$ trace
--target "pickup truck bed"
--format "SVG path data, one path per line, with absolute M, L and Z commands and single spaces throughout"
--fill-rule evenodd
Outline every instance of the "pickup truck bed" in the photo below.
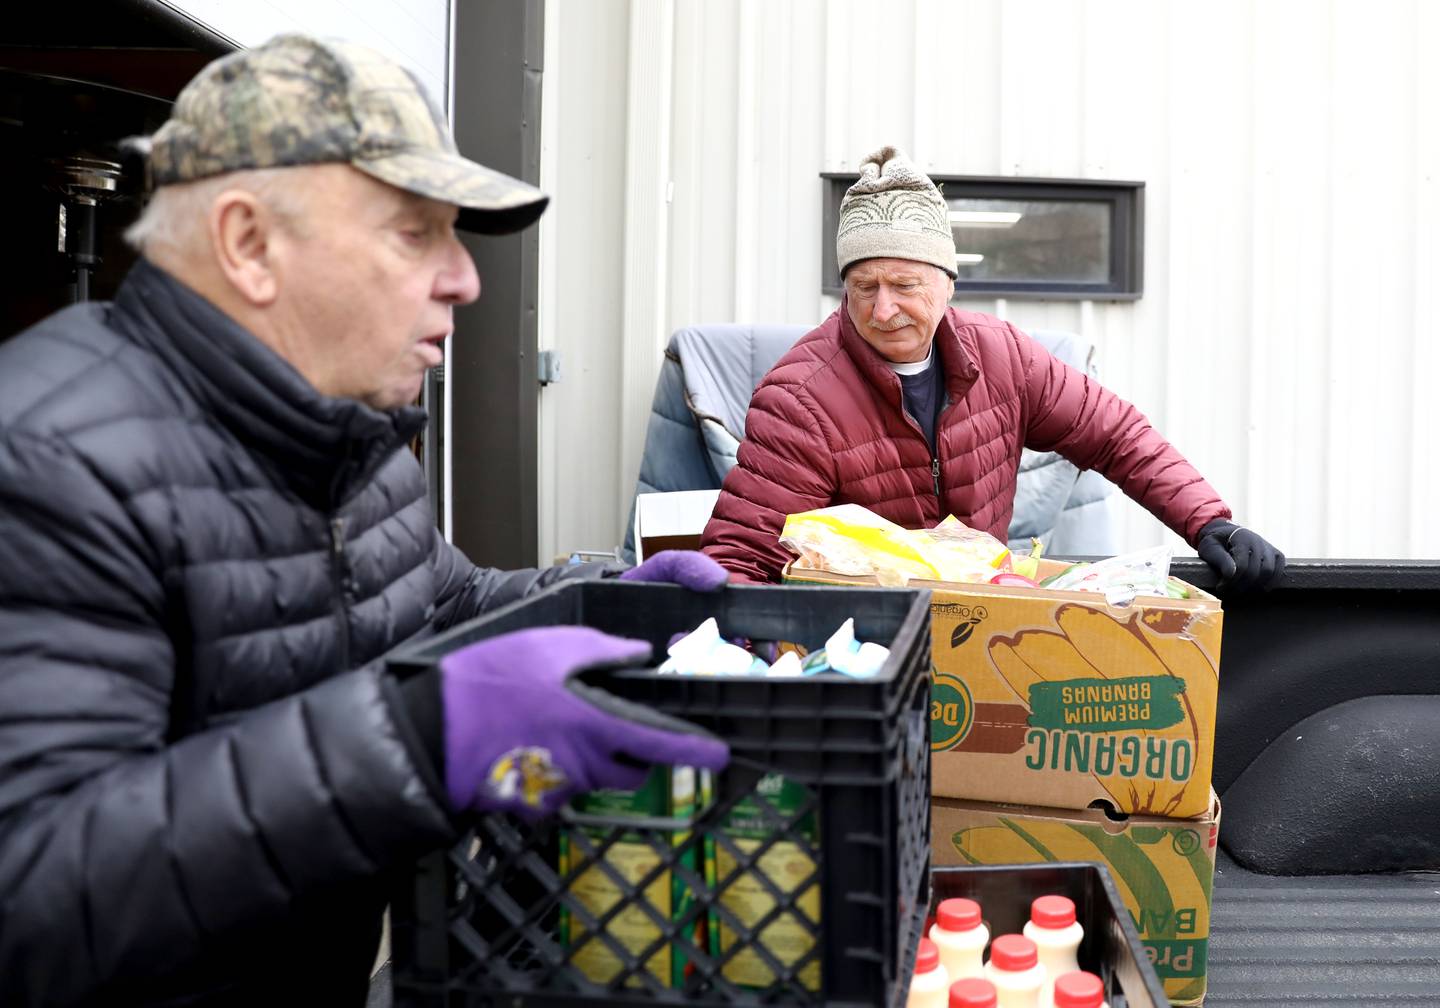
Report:
M 1297 1006 L 1440 1005 L 1440 873 L 1427 872 L 1368 875 L 1279 877 L 1259 875 L 1241 868 L 1222 851 L 1217 863 L 1209 949 L 1209 988 L 1205 1006 L 1242 1005 L 1248 1008 L 1293 1008 Z
M 1231 1005 L 1250 1007 L 1440 1005 L 1440 562 L 1292 561 L 1285 586 L 1263 595 L 1226 598 L 1214 778 L 1223 806 L 1209 943 L 1207 1008 Z M 1199 560 L 1180 560 L 1171 570 L 1190 583 L 1213 590 L 1215 577 Z M 376 977 L 370 1008 L 390 1005 L 387 968 Z
M 1440 1005 L 1440 565 L 1433 562 L 1292 561 L 1285 586 L 1265 595 L 1226 598 L 1214 778 L 1222 812 L 1210 934 L 1207 1006 Z M 1197 561 L 1178 561 L 1171 570 L 1190 582 L 1211 589 L 1214 576 Z

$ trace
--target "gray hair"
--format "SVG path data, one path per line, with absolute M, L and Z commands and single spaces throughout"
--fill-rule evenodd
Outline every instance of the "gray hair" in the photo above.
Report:
M 194 181 L 167 185 L 157 188 L 137 219 L 124 233 L 124 239 L 133 248 L 151 258 L 184 257 L 197 251 L 206 230 L 206 221 L 213 202 L 223 192 L 238 189 L 253 193 L 293 232 L 305 210 L 310 191 L 304 169 L 284 167 L 236 171 Z

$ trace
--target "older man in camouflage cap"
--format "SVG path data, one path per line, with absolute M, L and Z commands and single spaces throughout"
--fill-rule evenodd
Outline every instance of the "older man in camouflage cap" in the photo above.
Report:
M 386 872 L 455 837 L 457 815 L 500 808 L 540 816 L 579 788 L 637 786 L 649 762 L 723 766 L 724 745 L 565 684 L 580 668 L 642 660 L 650 649 L 579 628 L 543 628 L 473 644 L 401 686 L 381 671 L 386 651 L 552 582 L 561 569 L 504 573 L 475 567 L 433 529 L 420 470 L 405 446 L 424 423 L 413 403 L 452 326 L 452 309 L 479 296 L 479 278 L 454 226 L 499 233 L 527 226 L 545 207 L 541 192 L 459 156 L 439 114 L 407 71 L 361 47 L 289 35 L 214 63 L 187 87 L 149 149 L 155 196 L 128 235 L 144 254 L 111 304 L 74 305 L 0 346 L 0 1004 L 363 1004 L 378 939 Z M 621 576 L 716 589 L 725 574 L 699 554 L 664 554 Z M 535 773 L 508 790 L 489 783 L 523 760 Z
M 525 228 L 542 213 L 548 198 L 535 188 L 459 156 L 440 113 L 406 69 L 361 46 L 282 35 L 265 46 L 212 63 L 182 94 L 170 119 L 150 141 L 149 164 L 157 194 L 128 236 L 152 262 L 186 282 L 279 352 L 321 391 L 389 410 L 415 400 L 425 370 L 441 362 L 440 343 L 449 331 L 451 307 L 476 299 L 480 287 L 471 260 L 450 231 L 453 224 L 472 231 L 502 233 Z M 254 285 L 269 282 L 268 272 L 249 269 L 243 243 L 271 221 L 277 224 L 297 300 L 276 306 Z M 433 263 L 434 286 L 410 267 L 427 256 Z M 204 245 L 215 244 L 219 254 L 204 256 Z

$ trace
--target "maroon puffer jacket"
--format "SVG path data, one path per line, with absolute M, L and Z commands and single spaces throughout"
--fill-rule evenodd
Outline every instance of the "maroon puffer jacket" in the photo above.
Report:
M 1079 468 L 1099 471 L 1191 544 L 1203 524 L 1232 514 L 1207 482 L 1135 407 L 1055 358 L 1016 327 L 988 315 L 948 308 L 934 339 L 946 376 L 947 403 L 937 427 L 938 457 L 933 459 L 921 429 L 903 410 L 900 380 L 855 330 L 844 305 L 782 357 L 756 390 L 746 420 L 746 435 L 706 529 L 702 548 L 731 572 L 733 580 L 776 582 L 790 554 L 777 540 L 786 515 L 840 503 L 857 503 L 906 528 L 932 527 L 949 514 L 1004 541 L 1012 512 L 1021 448 L 1060 452 Z

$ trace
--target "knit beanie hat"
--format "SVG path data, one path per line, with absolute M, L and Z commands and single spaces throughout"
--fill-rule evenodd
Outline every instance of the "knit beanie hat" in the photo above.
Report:
M 900 151 L 888 145 L 865 158 L 860 167 L 860 178 L 849 188 L 841 202 L 836 242 L 839 269 L 842 277 L 850 264 L 866 258 L 890 257 L 930 263 L 945 271 L 953 279 L 956 275 L 956 254 L 948 207 L 935 184 Z

